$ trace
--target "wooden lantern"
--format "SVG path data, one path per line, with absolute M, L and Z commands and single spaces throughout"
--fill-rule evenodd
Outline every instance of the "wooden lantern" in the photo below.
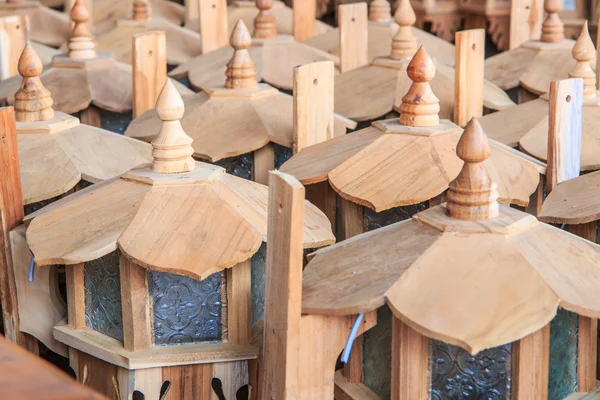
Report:
M 51 9 L 43 5 L 39 1 L 19 0 L 8 0 L 0 4 L 0 16 L 25 16 L 29 17 L 30 39 L 49 46 L 57 47 L 65 43 L 69 38 L 71 31 L 71 22 L 67 15 Z
M 548 121 L 548 114 L 549 110 L 547 96 L 543 96 L 538 99 L 515 107 L 511 110 L 504 110 L 492 115 L 484 116 L 481 121 L 489 136 L 494 139 L 511 146 L 519 145 L 522 150 L 541 160 L 546 160 L 548 149 L 547 145 Z M 596 91 L 596 76 L 591 67 L 590 63 L 595 55 L 595 50 L 585 24 L 572 51 L 571 59 L 560 66 L 560 75 L 558 70 L 549 75 L 556 79 L 570 77 L 584 79 L 583 132 L 582 144 L 581 171 L 597 170 L 600 165 L 600 160 L 598 156 L 598 138 L 600 134 L 597 123 L 599 98 Z M 554 54 L 558 58 L 558 51 Z
M 251 39 L 244 23 L 240 20 L 231 36 L 231 47 L 235 50 L 225 73 L 226 80 L 225 85 L 206 89 L 202 92 L 185 98 L 187 112 L 182 119 L 182 124 L 187 133 L 193 138 L 194 157 L 218 163 L 232 173 L 265 184 L 267 183 L 267 172 L 285 161 L 292 154 L 287 148 L 292 148 L 294 135 L 292 106 L 293 98 L 266 84 L 257 83 L 257 67 L 251 56 L 252 49 L 260 49 L 256 47 L 250 47 Z M 158 117 L 154 111 L 148 111 L 133 121 L 126 131 L 127 136 L 147 141 L 152 140 L 159 131 Z M 338 136 L 345 134 L 347 121 L 338 118 L 335 125 L 335 132 Z
M 301 324 L 314 318 L 338 319 L 364 313 L 366 320 L 358 327 L 368 326 L 368 314 L 385 305 L 389 306 L 393 315 L 391 326 L 391 399 L 427 399 L 464 397 L 537 399 L 556 398 L 549 375 L 549 368 L 561 368 L 560 362 L 570 361 L 566 356 L 558 362 L 549 351 L 550 323 L 555 317 L 559 307 L 577 318 L 597 318 L 600 314 L 600 302 L 596 294 L 600 286 L 600 246 L 537 221 L 535 217 L 498 203 L 498 186 L 486 172 L 483 164 L 492 152 L 481 126 L 474 119 L 467 127 L 456 148 L 457 154 L 464 162 L 461 172 L 449 186 L 448 202 L 416 214 L 412 219 L 361 235 L 314 253 L 303 272 L 301 295 Z M 596 352 L 588 345 L 597 339 L 581 330 L 570 342 L 564 344 L 563 351 L 578 354 L 578 366 L 588 368 Z M 303 376 L 332 376 L 336 358 L 317 357 L 323 362 L 288 364 L 287 374 L 298 370 L 297 379 L 302 382 Z M 299 385 L 300 398 L 331 398 L 333 385 L 318 386 L 310 380 L 306 386 Z M 314 344 L 300 341 L 299 352 L 303 359 L 317 360 Z M 271 322 L 268 306 L 265 333 Z M 265 365 L 270 361 L 264 348 Z M 270 306 L 275 299 L 267 297 Z M 273 366 L 263 368 L 268 373 Z
M 462 18 L 458 11 L 457 0 L 414 0 L 410 2 L 415 11 L 417 19 L 416 23 L 419 28 L 424 29 L 426 24 L 431 24 L 431 32 L 445 40 L 452 41 L 455 33 L 459 28 L 461 24 Z
M 212 399 L 219 385 L 223 398 L 236 398 L 236 392 L 248 382 L 247 360 L 256 358 L 259 348 L 252 342 L 262 315 L 261 277 L 264 273 L 264 242 L 267 236 L 267 187 L 226 174 L 221 167 L 193 161 L 192 139 L 183 131 L 180 121 L 184 113 L 184 103 L 171 82 L 167 81 L 155 107 L 163 126 L 153 142 L 153 164 L 136 168 L 116 179 L 86 189 L 27 218 L 27 240 L 39 268 L 57 263 L 67 265 L 68 321 L 54 327 L 54 336 L 69 347 L 70 361 L 80 380 L 111 398 L 130 398 L 135 390 L 150 398 L 161 398 L 170 389 L 178 399 Z M 331 244 L 334 240 L 329 221 L 317 208 L 307 203 L 307 217 L 303 232 L 303 248 L 313 248 Z M 191 381 L 194 391 L 186 389 Z
M 344 37 L 344 45 L 355 49 L 360 47 L 360 40 L 349 36 L 347 32 L 351 30 L 358 30 L 358 35 L 366 35 L 368 39 L 367 57 L 363 65 L 378 57 L 384 57 L 390 54 L 392 39 L 396 34 L 399 27 L 398 23 L 392 16 L 390 3 L 386 0 L 374 0 L 369 3 L 368 10 L 368 22 L 367 29 L 358 29 L 352 26 L 363 16 L 358 16 L 351 12 L 343 12 L 347 9 L 357 5 L 342 5 L 338 10 L 338 28 L 329 32 L 309 38 L 304 43 L 336 55 L 340 55 L 340 37 Z M 438 61 L 450 66 L 454 66 L 454 45 L 423 30 L 412 26 L 411 33 L 416 37 L 418 42 L 425 46 L 435 56 Z M 401 19 L 400 14 L 395 14 L 395 18 Z M 357 51 L 351 49 L 350 52 Z
M 189 61 L 202 53 L 200 35 L 197 33 L 181 27 L 164 18 L 153 15 L 151 0 L 134 0 L 131 17 L 124 19 L 119 19 L 116 26 L 107 32 L 97 36 L 97 47 L 99 51 L 110 53 L 119 61 L 130 64 L 132 63 L 132 54 L 131 35 L 153 31 L 164 31 L 166 35 L 167 47 L 167 65 L 178 65 Z
M 396 21 L 400 27 L 392 40 L 389 56 L 376 58 L 368 65 L 345 72 L 336 77 L 335 88 L 335 112 L 357 121 L 371 121 L 385 116 L 393 110 L 397 111 L 402 97 L 413 83 L 405 73 L 408 64 L 418 48 L 417 39 L 412 33 L 411 27 L 415 20 L 415 15 L 408 1 L 402 0 L 396 12 Z M 452 118 L 454 99 L 455 74 L 453 69 L 436 61 L 437 73 L 431 83 L 432 87 L 440 99 L 441 114 L 441 118 Z M 495 110 L 510 107 L 514 104 L 504 92 L 491 83 L 485 82 L 484 104 L 487 108 Z
M 531 94 L 538 96 L 547 92 L 551 81 L 565 78 L 568 73 L 575 63 L 572 58 L 571 52 L 575 42 L 564 37 L 564 25 L 559 16 L 562 6 L 560 0 L 544 0 L 544 10 L 547 15 L 542 24 L 542 32 L 540 40 L 529 40 L 517 47 L 486 59 L 485 77 L 503 89 L 508 91 L 517 88 L 524 89 L 518 93 L 520 103 L 534 98 Z
M 278 88 L 288 90 L 292 89 L 292 71 L 294 66 L 316 61 L 322 61 L 327 60 L 337 62 L 337 57 L 317 49 L 295 41 L 293 36 L 278 34 L 275 17 L 271 12 L 274 0 L 256 0 L 256 4 L 260 11 L 254 22 L 254 34 L 248 52 L 256 64 L 256 79 L 270 84 Z M 194 88 L 204 89 L 222 85 L 226 82 L 222 72 L 226 69 L 235 49 L 224 47 L 199 57 L 172 70 L 169 75 L 176 78 L 188 76 L 191 84 Z
M 280 34 L 289 35 L 293 35 L 299 41 L 303 40 L 307 37 L 298 37 L 293 25 L 304 24 L 312 25 L 312 33 L 309 37 L 313 35 L 319 35 L 334 30 L 331 26 L 321 21 L 315 19 L 315 13 L 312 14 L 312 20 L 308 21 L 296 22 L 297 18 L 298 8 L 305 8 L 309 9 L 314 0 L 305 0 L 299 4 L 294 4 L 293 9 L 285 5 L 282 1 L 274 0 L 271 12 L 276 21 L 277 30 Z M 254 0 L 234 0 L 236 1 L 216 0 L 217 8 L 222 8 L 226 15 L 222 22 L 227 25 L 229 35 L 233 30 L 236 24 L 241 18 L 247 26 L 253 26 L 254 21 L 260 10 L 257 8 Z M 185 27 L 202 33 L 207 27 L 202 27 L 203 19 L 208 24 L 214 23 L 202 17 L 202 12 L 210 11 L 215 1 L 209 0 L 194 1 L 190 0 L 185 2 L 188 10 Z M 221 5 L 222 3 L 231 4 L 225 8 Z M 209 6 L 204 9 L 205 4 Z
M 82 0 L 78 0 L 71 12 L 71 17 L 74 22 L 72 34 L 67 47 L 67 53 L 54 57 L 49 69 L 46 69 L 40 78 L 44 85 L 53 95 L 55 109 L 66 114 L 80 113 L 81 118 L 85 123 L 121 133 L 131 120 L 132 100 L 132 74 L 129 66 L 118 62 L 109 54 L 96 52 L 94 39 L 87 28 L 86 23 L 89 17 Z M 0 99 L 9 104 L 13 104 L 14 95 L 21 83 L 20 77 L 13 77 L 0 83 Z M 182 94 L 191 92 L 182 85 L 177 85 Z

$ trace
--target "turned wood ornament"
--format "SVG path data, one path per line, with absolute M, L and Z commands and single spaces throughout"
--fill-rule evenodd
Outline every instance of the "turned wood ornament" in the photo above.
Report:
M 233 89 L 243 89 L 256 87 L 257 83 L 256 74 L 256 66 L 249 54 L 248 49 L 252 43 L 251 37 L 243 21 L 239 19 L 230 37 L 230 44 L 234 49 L 234 53 L 226 68 L 226 77 L 225 87 Z
M 152 11 L 151 4 L 149 0 L 134 0 L 133 5 L 133 9 L 132 20 L 137 21 L 147 21 L 151 19 Z
M 391 7 L 390 3 L 386 0 L 372 0 L 369 5 L 369 21 L 372 21 L 382 23 L 388 23 L 391 19 Z
M 152 166 L 152 170 L 159 173 L 169 174 L 189 172 L 195 169 L 195 162 L 192 157 L 193 151 L 192 144 L 193 140 L 185 133 L 181 125 L 180 120 L 183 116 L 184 112 L 184 104 L 181 96 L 170 80 L 167 80 L 160 94 L 156 104 L 156 111 L 159 117 L 162 122 L 161 129 L 158 135 L 151 143 L 153 147 L 152 153 L 153 159 Z
M 260 10 L 254 22 L 254 37 L 260 39 L 269 39 L 277 37 L 277 30 L 275 18 L 270 11 L 273 6 L 273 0 L 256 0 L 255 5 Z
M 23 51 L 19 59 L 18 66 L 18 72 L 23 77 L 20 88 L 15 94 L 15 115 L 16 121 L 23 122 L 31 122 L 46 121 L 54 118 L 54 112 L 52 108 L 53 102 L 50 91 L 44 87 L 39 77 L 43 70 L 43 65 L 41 60 L 29 42 L 28 42 Z
M 439 110 L 440 112 L 439 100 L 433 92 L 429 82 L 435 77 L 435 67 L 432 60 L 427 53 L 424 47 L 420 47 L 408 65 L 407 72 L 408 76 L 413 82 L 407 94 L 402 98 L 402 102 L 400 106 L 400 125 L 419 127 L 437 126 L 439 123 Z
M 584 98 L 592 98 L 596 97 L 596 75 L 591 66 L 590 62 L 594 59 L 595 53 L 595 49 L 589 33 L 587 20 L 585 21 L 578 38 L 572 50 L 572 54 L 577 62 L 576 66 L 569 74 L 569 78 L 582 78 L 584 83 Z
M 410 0 L 400 0 L 398 7 L 394 15 L 395 21 L 399 26 L 399 28 L 396 34 L 392 39 L 392 44 L 391 59 L 398 60 L 410 58 L 414 55 L 417 49 L 417 40 L 412 31 L 412 27 L 416 21 L 416 15 L 410 3 Z
M 71 11 L 71 18 L 74 23 L 73 29 L 67 45 L 69 57 L 75 59 L 90 59 L 96 57 L 95 45 L 93 37 L 86 24 L 89 19 L 89 13 L 82 0 L 76 0 L 76 1 Z
M 490 157 L 491 151 L 487 138 L 480 124 L 477 119 L 472 119 L 467 125 L 457 145 L 457 154 L 464 164 L 458 176 L 449 184 L 447 208 L 448 215 L 455 219 L 475 221 L 493 219 L 499 215 L 498 194 L 498 185 L 489 177 L 482 163 Z
M 542 30 L 541 41 L 548 43 L 556 43 L 564 40 L 564 25 L 559 16 L 559 12 L 563 9 L 562 0 L 544 0 L 544 9 L 547 15 L 542 25 Z

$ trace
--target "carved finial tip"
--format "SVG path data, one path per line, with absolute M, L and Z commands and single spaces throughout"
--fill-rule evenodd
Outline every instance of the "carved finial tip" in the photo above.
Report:
M 181 119 L 184 113 L 184 103 L 181 96 L 171 81 L 168 78 L 156 102 L 156 111 L 159 117 L 163 121 L 173 121 Z
M 22 52 L 18 62 L 18 70 L 19 74 L 23 77 L 33 77 L 41 75 L 43 68 L 43 64 L 40 58 L 37 53 L 28 41 L 27 44 Z
M 435 66 L 431 58 L 423 46 L 421 46 L 417 51 L 409 63 L 407 69 L 407 73 L 410 79 L 414 82 L 424 82 L 431 81 L 435 75 Z
M 588 28 L 587 21 L 585 21 L 582 28 L 577 40 L 572 50 L 572 54 L 574 58 L 578 61 L 592 61 L 595 55 L 595 49 Z
M 86 23 L 89 19 L 89 13 L 87 9 L 81 0 L 76 0 L 76 1 L 71 10 L 71 14 L 70 15 L 73 22 L 78 23 Z
M 467 125 L 457 145 L 456 153 L 461 160 L 471 163 L 479 163 L 485 161 L 491 154 L 491 149 L 486 135 L 478 119 L 472 118 Z
M 250 47 L 252 43 L 252 40 L 249 32 L 245 24 L 241 18 L 236 24 L 232 33 L 230 37 L 230 44 L 233 48 L 237 50 L 242 49 L 246 49 Z
M 400 0 L 398 7 L 394 15 L 395 22 L 400 26 L 411 26 L 415 24 L 416 20 L 416 15 L 409 0 Z

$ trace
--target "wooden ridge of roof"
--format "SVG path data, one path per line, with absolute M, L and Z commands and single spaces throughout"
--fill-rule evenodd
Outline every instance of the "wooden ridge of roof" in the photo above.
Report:
M 600 285 L 600 246 L 551 226 L 538 222 L 535 217 L 507 206 L 497 204 L 497 187 L 479 164 L 492 153 L 478 123 L 471 121 L 464 133 L 471 142 L 467 146 L 464 134 L 457 147 L 460 157 L 466 162 L 460 174 L 450 185 L 448 203 L 425 210 L 411 219 L 360 235 L 314 253 L 304 271 L 302 312 L 308 314 L 349 315 L 370 311 L 387 304 L 398 318 L 422 334 L 463 348 L 473 354 L 485 349 L 516 341 L 540 329 L 551 321 L 559 307 L 592 318 L 600 317 L 600 299 L 597 295 Z
M 252 26 L 259 11 L 253 0 L 236 0 L 229 5 L 227 11 L 228 32 L 231 33 L 238 20 L 243 20 L 246 26 Z M 293 34 L 293 9 L 289 7 L 279 0 L 274 0 L 271 14 L 275 17 L 277 30 L 280 34 L 289 35 Z M 322 21 L 316 20 L 314 26 L 314 35 L 320 35 L 335 29 Z M 185 27 L 195 31 L 200 31 L 199 19 L 185 22 Z

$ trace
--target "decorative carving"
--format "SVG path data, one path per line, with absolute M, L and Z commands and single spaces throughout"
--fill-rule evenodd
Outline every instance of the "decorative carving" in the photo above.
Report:
M 224 305 L 222 295 L 223 272 L 216 273 L 201 281 L 180 275 L 150 271 L 148 273 L 148 285 L 154 316 L 154 340 L 156 345 L 172 345 L 188 343 L 207 343 L 221 342 L 223 338 L 223 329 L 222 318 Z
M 277 37 L 277 30 L 275 18 L 270 11 L 273 6 L 273 0 L 256 0 L 255 3 L 257 8 L 260 10 L 254 22 L 254 37 L 261 39 L 268 39 Z
M 396 34 L 392 39 L 392 45 L 391 58 L 395 60 L 409 59 L 414 56 L 417 49 L 417 40 L 412 31 L 412 25 L 414 25 L 416 21 L 416 15 L 410 3 L 410 0 L 401 0 L 395 13 L 394 16 L 396 23 L 400 26 Z
M 432 16 L 429 16 L 425 19 L 432 23 L 431 32 L 437 36 L 447 41 L 451 42 L 454 40 L 454 36 L 456 32 L 460 27 L 461 23 L 461 17 L 454 12 L 451 14 L 444 14 Z
M 15 121 L 26 122 L 48 121 L 54 117 L 53 102 L 50 91 L 44 87 L 39 77 L 43 70 L 43 65 L 41 60 L 29 42 L 28 42 L 20 56 L 18 63 L 18 72 L 23 78 L 19 89 L 15 94 Z
M 369 7 L 369 20 L 380 23 L 386 23 L 391 21 L 391 6 L 388 0 L 371 0 Z
M 578 337 L 578 315 L 568 311 L 560 309 L 552 321 L 550 328 L 550 337 L 549 384 L 548 399 L 563 399 L 577 391 Z
M 564 40 L 564 25 L 559 16 L 559 13 L 562 9 L 562 0 L 544 0 L 544 9 L 547 14 L 546 18 L 543 22 L 542 29 L 541 41 L 548 43 L 556 43 Z
M 68 57 L 76 59 L 88 59 L 95 58 L 97 55 L 95 51 L 95 45 L 93 37 L 86 24 L 89 19 L 89 13 L 82 0 L 76 0 L 74 5 L 71 10 L 71 20 L 75 23 L 67 45 L 68 51 Z
M 117 251 L 114 251 L 98 259 L 84 263 L 85 308 L 86 312 L 86 324 L 90 328 L 118 340 L 123 341 L 123 332 L 122 311 L 120 277 L 119 258 Z
M 232 89 L 243 89 L 257 87 L 256 72 L 256 66 L 249 54 L 248 49 L 252 43 L 250 35 L 243 21 L 239 19 L 230 37 L 230 45 L 235 49 L 231 60 L 227 63 L 226 70 L 226 78 L 225 87 Z
M 136 21 L 146 21 L 150 19 L 152 14 L 151 3 L 149 0 L 134 0 L 133 5 L 133 12 L 132 19 Z
M 481 351 L 474 357 L 460 347 L 450 345 L 431 339 L 430 345 L 431 385 L 430 391 L 431 399 L 440 400 L 471 399 L 501 400 L 510 399 L 511 387 L 511 344 Z
M 572 54 L 577 62 L 575 67 L 569 74 L 569 78 L 582 78 L 584 83 L 584 98 L 592 98 L 596 97 L 596 75 L 591 66 L 590 63 L 595 57 L 596 53 L 592 40 L 589 33 L 587 20 L 586 22 L 585 20 L 578 38 L 572 50 Z
M 489 26 L 488 31 L 491 37 L 492 41 L 496 46 L 499 51 L 504 51 L 509 49 L 510 35 L 510 17 L 505 15 L 503 16 L 489 16 Z

